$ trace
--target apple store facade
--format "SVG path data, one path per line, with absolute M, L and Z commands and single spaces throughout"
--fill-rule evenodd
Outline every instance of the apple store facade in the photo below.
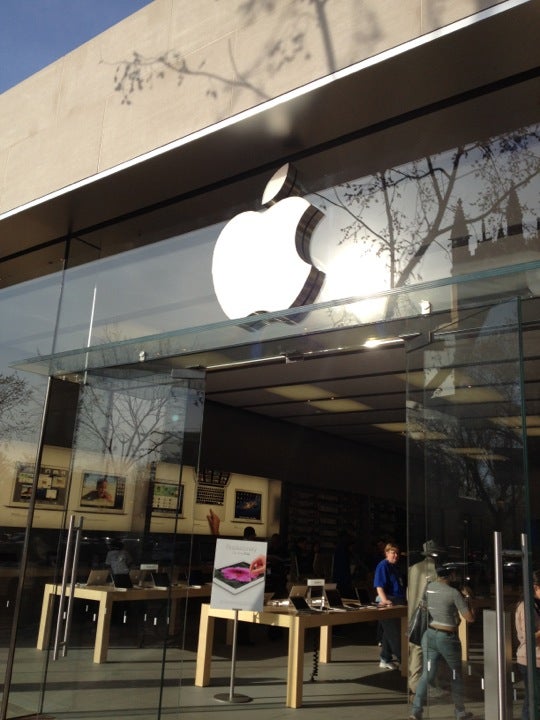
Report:
M 26 164 L 32 195 L 16 200 L 25 153 L 10 136 L 0 155 L 4 177 L 0 199 L 0 469 L 1 647 L 5 670 L 1 717 L 93 717 L 93 669 L 133 662 L 136 653 L 152 665 L 144 694 L 120 692 L 110 704 L 118 716 L 154 718 L 185 713 L 177 682 L 193 683 L 193 669 L 181 661 L 178 649 L 196 652 L 201 597 L 165 592 L 164 602 L 122 602 L 102 610 L 100 596 L 81 592 L 90 570 L 107 567 L 107 554 L 123 545 L 134 567 L 165 572 L 176 588 L 203 588 L 212 575 L 213 547 L 208 514 L 219 515 L 221 536 L 240 537 L 246 524 L 254 524 L 261 539 L 280 533 L 288 557 L 296 539 L 305 534 L 328 559 L 344 532 L 354 535 L 359 558 L 368 566 L 377 537 L 395 540 L 412 566 L 429 538 L 445 548 L 445 560 L 478 597 L 477 644 L 484 652 L 464 656 L 466 704 L 480 717 L 517 718 L 526 693 L 532 704 L 538 691 L 530 674 L 527 692 L 516 680 L 512 611 L 524 596 L 528 630 L 534 621 L 531 575 L 539 566 L 540 304 L 540 140 L 537 0 L 462 4 L 472 10 L 384 48 L 340 18 L 331 1 L 319 7 L 318 37 L 332 70 L 277 92 L 270 82 L 247 107 L 199 124 L 197 103 L 219 102 L 217 59 L 197 65 L 205 90 L 181 101 L 194 118 L 192 132 L 153 146 L 156 74 L 144 78 L 141 62 L 117 63 L 115 93 L 120 119 L 97 138 L 69 135 L 67 111 L 54 133 L 58 167 L 66 154 L 89 154 L 86 170 L 62 182 L 53 161 Z M 268 48 L 266 60 L 276 74 L 296 57 L 308 64 L 307 28 Z M 107 131 L 121 149 L 125 134 L 144 136 L 136 154 L 93 172 L 93 140 L 107 153 Z M 141 26 L 164 29 L 170 3 L 157 0 L 139 13 Z M 345 65 L 338 63 L 339 41 L 378 48 Z M 24 89 L 28 81 L 0 97 L 0 109 L 27 108 Z M 165 631 L 154 644 L 140 640 L 165 623 L 169 630 L 173 614 L 176 646 Z M 175 66 L 178 92 L 190 81 L 186 63 Z M 85 91 L 91 116 L 96 88 L 84 74 Z M 254 91 L 239 69 L 233 92 Z M 332 562 L 312 571 L 332 582 Z M 395 718 L 411 711 L 404 691 Z M 294 559 L 287 579 L 302 579 Z M 369 571 L 356 584 L 369 591 Z M 410 1 L 408 13 L 428 4 Z M 302 705 L 288 694 L 284 706 Z M 110 30 L 110 43 L 125 23 Z

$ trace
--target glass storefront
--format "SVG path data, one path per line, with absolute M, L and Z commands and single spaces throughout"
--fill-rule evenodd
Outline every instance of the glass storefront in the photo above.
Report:
M 469 129 L 450 148 L 436 132 L 397 152 L 400 134 L 411 135 L 412 120 L 381 153 L 375 168 L 365 159 L 365 137 L 329 153 L 297 159 L 298 192 L 317 218 L 307 228 L 286 230 L 323 281 L 315 299 L 270 311 L 255 298 L 248 317 L 227 317 L 216 296 L 211 260 L 217 242 L 234 213 L 260 211 L 268 173 L 230 184 L 225 204 L 217 190 L 180 204 L 174 216 L 144 218 L 145 234 L 132 219 L 75 237 L 69 243 L 5 263 L 0 300 L 5 323 L 0 353 L 2 502 L 1 570 L 6 578 L 1 616 L 8 671 L 5 717 L 84 711 L 87 718 L 95 717 L 87 698 L 117 653 L 119 674 L 130 672 L 125 650 L 146 649 L 149 689 L 144 713 L 135 694 L 121 693 L 113 710 L 157 717 L 181 709 L 180 686 L 193 672 L 181 663 L 181 651 L 196 648 L 198 615 L 212 567 L 214 544 L 206 516 L 211 504 L 198 495 L 203 470 L 198 453 L 217 444 L 202 424 L 207 382 L 196 373 L 244 373 L 246 393 L 256 385 L 249 375 L 257 363 L 267 369 L 265 403 L 221 389 L 217 403 L 276 419 L 286 402 L 290 423 L 340 437 L 351 413 L 374 412 L 375 401 L 328 365 L 319 381 L 327 386 L 301 410 L 275 388 L 307 385 L 298 364 L 349 355 L 368 379 L 384 371 L 366 361 L 369 344 L 400 348 L 400 360 L 388 375 L 387 407 L 376 406 L 380 418 L 365 423 L 358 414 L 345 433 L 357 456 L 363 454 L 373 428 L 407 439 L 406 454 L 381 454 L 381 475 L 386 463 L 401 463 L 402 476 L 392 478 L 392 498 L 406 510 L 406 532 L 397 532 L 411 568 L 430 539 L 445 550 L 439 558 L 474 593 L 478 619 L 462 639 L 465 674 L 465 703 L 481 713 L 491 698 L 481 684 L 493 682 L 477 649 L 487 647 L 492 612 L 508 613 L 523 591 L 523 535 L 528 539 L 528 569 L 538 563 L 534 548 L 537 499 L 528 484 L 538 471 L 526 442 L 536 424 L 536 297 L 540 271 L 538 126 L 523 122 L 520 128 L 479 137 Z M 292 458 L 279 477 L 253 461 L 229 425 L 221 429 L 221 455 L 206 469 L 242 476 L 228 487 L 266 492 L 268 514 L 260 534 L 279 532 L 286 486 L 296 484 Z M 84 587 L 91 570 L 111 570 L 112 554 L 128 557 L 128 570 L 146 566 L 142 601 L 122 601 L 122 588 L 102 594 Z M 316 481 L 320 486 L 378 498 L 363 480 L 326 470 Z M 502 537 L 502 606 L 496 604 L 497 574 L 494 533 Z M 151 596 L 152 573 L 164 573 L 172 586 L 165 596 Z M 223 505 L 223 534 L 239 534 L 241 517 L 227 516 Z M 273 363 L 296 367 L 296 374 L 271 380 Z M 364 555 L 383 528 L 373 526 L 361 542 Z M 261 234 L 261 255 L 271 251 L 272 232 Z M 399 386 L 407 401 L 394 408 L 393 388 Z M 509 669 L 505 703 L 512 703 L 514 691 Z M 333 403 L 341 397 L 357 404 L 336 410 Z M 402 716 L 409 700 L 404 691 L 395 717 Z M 211 221 L 201 219 L 201 206 L 207 204 Z M 446 110 L 430 118 L 442 126 Z M 292 443 L 280 455 L 295 455 Z
M 437 644 L 437 629 L 427 633 L 421 649 L 411 648 L 411 674 L 419 674 L 418 654 L 427 653 L 434 669 L 423 697 L 423 707 L 437 701 L 442 689 L 454 693 L 466 705 L 482 701 L 485 717 L 505 717 L 518 693 L 512 685 L 512 619 L 516 604 L 523 598 L 523 564 L 533 557 L 533 539 L 528 495 L 523 362 L 519 300 L 509 300 L 485 307 L 455 308 L 454 317 L 442 322 L 427 318 L 417 338 L 411 341 L 407 352 L 408 500 L 410 612 L 420 599 L 426 582 L 436 580 L 438 568 L 444 568 L 449 583 L 466 594 L 477 619 L 469 627 L 463 622 L 460 629 L 463 678 L 446 664 L 437 661 L 437 652 L 445 652 Z M 506 627 L 500 631 L 495 619 L 498 614 L 506 615 Z M 525 572 L 526 603 L 532 603 Z M 482 648 L 481 661 L 474 657 L 477 648 Z M 530 673 L 530 686 L 534 688 L 534 673 Z M 499 673 L 495 657 L 502 663 Z M 417 688 L 418 676 L 411 681 Z

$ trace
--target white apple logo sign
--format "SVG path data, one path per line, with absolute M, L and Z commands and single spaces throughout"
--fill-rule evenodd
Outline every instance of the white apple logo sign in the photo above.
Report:
M 262 198 L 262 205 L 270 209 L 261 212 L 249 211 L 241 213 L 228 222 L 219 235 L 213 252 L 212 273 L 215 292 L 222 309 L 229 318 L 234 319 L 265 312 L 271 312 L 312 303 L 318 295 L 326 275 L 314 265 L 310 255 L 311 234 L 324 215 L 306 200 L 294 195 L 295 170 L 287 164 L 278 170 L 268 183 Z

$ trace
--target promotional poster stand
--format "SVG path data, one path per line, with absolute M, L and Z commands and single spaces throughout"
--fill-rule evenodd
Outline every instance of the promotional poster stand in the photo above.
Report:
M 220 702 L 239 703 L 246 703 L 252 701 L 251 697 L 243 694 L 235 693 L 234 690 L 235 677 L 236 661 L 237 637 L 238 615 L 238 609 L 234 609 L 233 631 L 232 644 L 231 667 L 230 684 L 228 693 L 219 693 L 214 696 L 215 700 Z
M 236 664 L 238 617 L 239 610 L 252 610 L 258 612 L 262 611 L 264 602 L 264 587 L 266 564 L 267 543 L 247 540 L 236 540 L 218 539 L 216 543 L 211 600 L 211 607 L 223 609 L 230 609 L 234 610 L 232 645 L 230 686 L 228 693 L 218 693 L 214 697 L 217 701 L 232 703 L 249 703 L 253 698 L 234 692 Z

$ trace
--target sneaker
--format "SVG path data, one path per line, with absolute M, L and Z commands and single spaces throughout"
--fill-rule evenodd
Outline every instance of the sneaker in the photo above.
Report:
M 418 713 L 411 713 L 409 716 L 409 720 L 422 720 L 422 715 Z
M 474 716 L 472 712 L 467 711 L 463 711 L 461 712 L 456 714 L 456 716 L 457 720 L 471 720 Z
M 397 663 L 393 662 L 389 662 L 382 660 L 380 660 L 379 667 L 384 669 L 393 670 L 397 670 L 399 667 Z

